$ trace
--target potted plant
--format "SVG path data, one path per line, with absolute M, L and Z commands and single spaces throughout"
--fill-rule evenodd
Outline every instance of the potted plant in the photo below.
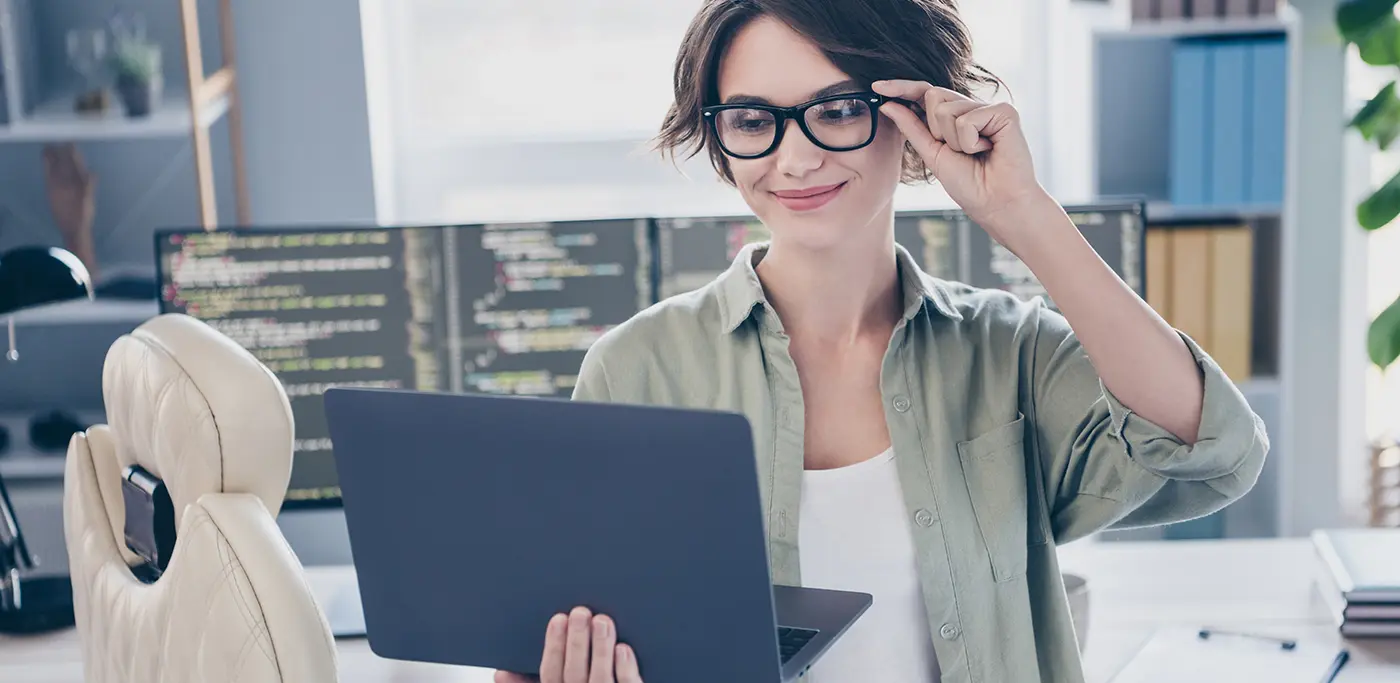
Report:
M 161 51 L 159 45 L 141 38 L 128 38 L 116 42 L 112 54 L 112 66 L 115 77 L 115 84 L 128 116 L 133 117 L 148 116 L 162 95 L 163 85 Z
M 1395 13 L 1396 0 L 1342 0 L 1336 10 L 1336 27 L 1345 42 L 1356 44 L 1359 57 L 1368 65 L 1393 69 L 1400 66 L 1400 22 Z M 1391 472 L 1400 472 L 1400 439 L 1393 435 L 1373 439 L 1371 444 L 1370 523 L 1376 526 L 1392 526 L 1400 523 L 1400 510 L 1385 502 L 1388 498 L 1387 489 L 1398 486 Z M 1382 151 L 1389 150 L 1400 137 L 1400 77 L 1389 82 L 1356 113 L 1348 124 Z M 1382 372 L 1396 364 L 1400 357 L 1400 298 L 1396 298 L 1369 325 L 1367 344 L 1369 358 Z M 1369 231 L 1379 230 L 1391 225 L 1400 214 L 1400 174 L 1396 174 L 1357 205 L 1356 218 L 1361 227 Z

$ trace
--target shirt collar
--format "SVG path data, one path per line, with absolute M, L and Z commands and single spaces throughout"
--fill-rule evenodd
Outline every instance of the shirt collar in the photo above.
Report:
M 755 268 L 769 246 L 769 242 L 755 242 L 743 247 L 728 268 L 719 278 L 717 284 L 725 333 L 732 332 L 751 316 L 756 308 L 766 305 L 767 301 Z M 944 284 L 921 270 L 905 248 L 896 244 L 897 268 L 902 282 L 905 321 L 911 320 L 929 302 L 938 313 L 952 320 L 961 320 L 962 316 L 953 305 L 950 292 Z

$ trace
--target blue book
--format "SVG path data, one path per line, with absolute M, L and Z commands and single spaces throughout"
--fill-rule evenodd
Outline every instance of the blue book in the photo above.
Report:
M 1245 203 L 1249 163 L 1251 98 L 1250 75 L 1253 46 L 1251 42 L 1235 39 L 1212 43 L 1212 91 L 1207 153 L 1211 164 L 1210 184 L 1207 190 L 1207 202 L 1216 205 L 1239 205 Z
M 1286 39 L 1278 37 L 1256 41 L 1253 46 L 1252 86 L 1251 143 L 1250 172 L 1246 200 L 1251 203 L 1282 204 L 1285 178 L 1285 169 L 1288 53 Z
M 1212 79 L 1211 59 L 1212 55 L 1208 44 L 1198 41 L 1181 41 L 1174 46 L 1172 59 L 1170 128 L 1169 133 L 1169 161 L 1170 201 L 1176 205 L 1201 205 L 1209 202 L 1210 168 L 1207 144 L 1209 136 L 1211 83 Z

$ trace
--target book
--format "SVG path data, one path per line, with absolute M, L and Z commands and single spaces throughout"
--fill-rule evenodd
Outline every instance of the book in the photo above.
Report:
M 1171 202 L 1178 206 L 1206 205 L 1210 200 L 1211 176 L 1211 155 L 1208 146 L 1212 124 L 1210 100 L 1212 92 L 1212 51 L 1209 42 L 1193 40 L 1182 40 L 1173 45 L 1171 84 L 1169 143 L 1169 193 Z
M 1288 51 L 1286 40 L 1281 37 L 1257 39 L 1251 47 L 1252 55 L 1250 87 L 1252 91 L 1249 96 L 1251 106 L 1249 129 L 1248 185 L 1245 200 L 1250 203 L 1281 204 L 1283 200 L 1286 162 L 1286 136 Z
M 1245 39 L 1224 39 L 1209 43 L 1211 78 L 1209 125 L 1205 129 L 1210 169 L 1210 180 L 1206 194 L 1206 202 L 1215 205 L 1237 205 L 1245 203 L 1247 197 L 1249 144 L 1251 140 L 1250 127 L 1252 41 Z
M 1189 336 L 1205 349 L 1233 381 L 1239 382 L 1251 377 L 1253 368 L 1253 328 L 1254 234 L 1248 223 L 1173 227 L 1149 226 L 1147 232 L 1146 279 L 1148 304 L 1173 327 Z
M 1343 636 L 1362 635 L 1400 635 L 1400 603 L 1365 603 L 1351 604 L 1347 602 L 1337 585 L 1330 570 L 1324 567 L 1315 583 L 1317 597 L 1325 613 Z
M 1208 347 L 1213 358 L 1232 381 L 1239 382 L 1249 378 L 1252 372 L 1253 284 L 1253 232 L 1249 226 L 1241 225 L 1236 227 L 1223 226 L 1210 231 L 1210 271 L 1209 276 L 1210 298 Z
M 1312 538 L 1315 548 L 1337 592 L 1349 606 L 1359 604 L 1400 604 L 1400 529 L 1359 528 L 1321 530 L 1313 531 Z

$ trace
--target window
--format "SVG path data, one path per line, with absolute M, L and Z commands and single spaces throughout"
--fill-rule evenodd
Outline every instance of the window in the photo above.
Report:
M 703 157 L 684 166 L 684 176 L 647 147 L 670 103 L 675 53 L 699 0 L 365 0 L 366 35 L 368 55 L 380 55 L 381 84 L 371 90 L 372 106 L 385 120 L 376 122 L 377 148 L 390 157 L 376 182 L 391 184 L 389 217 L 404 222 L 547 219 L 665 213 L 726 213 L 747 211 L 735 193 L 717 182 Z M 979 59 L 1010 84 L 1025 118 L 1034 121 L 1038 93 L 1020 86 L 1022 67 L 1038 48 L 1026 39 L 1031 18 L 1007 22 L 1027 0 L 980 0 L 962 3 L 964 17 L 973 30 Z M 940 189 L 901 189 L 902 202 L 948 204 Z

